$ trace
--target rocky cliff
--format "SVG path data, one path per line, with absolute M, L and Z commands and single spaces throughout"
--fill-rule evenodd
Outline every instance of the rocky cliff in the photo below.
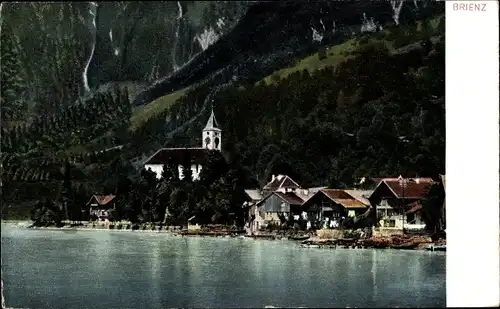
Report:
M 39 105 L 43 111 L 53 110 L 55 105 L 74 100 L 75 98 L 112 82 L 133 82 L 139 93 L 134 105 L 142 105 L 171 92 L 205 80 L 224 83 L 230 80 L 256 80 L 323 46 L 342 42 L 364 31 L 376 31 L 392 24 L 403 24 L 444 12 L 444 6 L 434 1 L 292 1 L 288 2 L 236 1 L 195 2 L 191 1 L 147 2 L 11 3 L 1 3 L 2 44 L 15 46 L 17 57 L 22 64 L 22 79 L 26 81 L 23 93 L 28 105 Z

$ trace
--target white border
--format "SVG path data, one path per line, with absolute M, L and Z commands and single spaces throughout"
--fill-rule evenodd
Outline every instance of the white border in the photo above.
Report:
M 446 125 L 447 245 L 447 307 L 498 306 L 500 289 L 499 261 L 499 134 L 499 95 L 498 5 L 498 1 L 446 1 Z M 476 6 L 458 7 L 459 4 Z

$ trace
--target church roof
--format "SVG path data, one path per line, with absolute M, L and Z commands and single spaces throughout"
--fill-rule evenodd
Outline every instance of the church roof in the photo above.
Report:
M 204 129 L 205 132 L 205 130 L 222 131 L 218 128 L 219 126 L 215 118 L 215 116 L 212 108 L 211 114 Z
M 178 164 L 185 164 L 186 160 L 190 159 L 192 164 L 201 164 L 209 150 L 204 148 L 163 148 L 159 150 L 148 159 L 146 160 L 145 165 L 156 164 L 163 164 L 167 163 Z

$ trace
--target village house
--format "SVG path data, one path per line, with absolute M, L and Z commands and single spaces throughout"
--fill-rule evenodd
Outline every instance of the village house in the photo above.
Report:
M 337 227 L 344 217 L 355 217 L 363 214 L 370 208 L 370 204 L 366 196 L 371 191 L 361 190 L 324 189 L 322 189 L 315 194 L 302 205 L 303 210 L 307 213 L 307 218 L 330 222 L 332 227 Z
M 286 175 L 272 175 L 272 178 L 270 182 L 263 187 L 263 192 L 272 192 L 277 191 L 286 193 L 287 192 L 294 192 L 298 189 L 300 189 L 300 185 L 288 176 Z
M 280 203 L 285 205 L 283 214 L 287 217 L 292 213 L 297 221 L 300 215 L 303 214 L 299 206 L 302 202 L 307 200 L 317 192 L 326 187 L 317 187 L 304 189 L 296 182 L 287 175 L 273 175 L 271 180 L 262 190 L 256 189 L 249 189 L 245 190 L 247 200 L 243 205 L 247 212 L 247 220 L 246 227 L 248 233 L 255 233 L 266 226 L 270 222 L 280 222 L 278 213 L 283 213 L 274 211 L 277 207 L 275 205 Z M 271 196 L 274 192 L 278 193 L 274 196 Z
M 176 166 L 179 179 L 183 179 L 184 166 L 190 166 L 191 168 L 193 180 L 199 180 L 203 161 L 208 151 L 212 150 L 221 151 L 221 136 L 222 132 L 217 123 L 213 110 L 205 127 L 202 131 L 202 147 L 188 148 L 163 148 L 159 150 L 149 158 L 148 158 L 144 164 L 145 169 L 153 171 L 159 180 L 162 176 L 163 168 L 164 164 L 172 164 Z
M 196 231 L 201 229 L 201 225 L 197 217 L 196 216 L 192 216 L 187 220 L 188 224 L 187 227 L 189 231 Z
M 246 189 L 244 190 L 247 200 L 244 202 L 243 207 L 251 207 L 256 205 L 263 197 L 261 190 L 257 189 Z
M 444 193 L 445 197 L 443 201 L 442 212 L 441 217 L 442 227 L 444 231 L 446 228 L 446 186 L 445 175 L 440 175 L 441 185 L 442 189 Z
M 423 221 L 420 214 L 421 206 L 421 201 L 427 198 L 429 186 L 434 183 L 433 178 L 405 178 L 401 177 L 395 178 L 383 178 L 379 183 L 369 198 L 371 203 L 376 209 L 380 227 L 399 230 L 406 229 L 415 229 L 424 228 Z
M 405 212 L 406 218 L 404 228 L 410 230 L 421 230 L 425 228 L 425 223 L 423 219 L 422 210 L 422 204 L 420 201 L 416 201 L 408 205 L 409 209 Z
M 281 222 L 279 218 L 282 214 L 287 218 L 291 215 L 300 215 L 301 211 L 301 205 L 310 193 L 310 190 L 301 188 L 301 186 L 287 175 L 272 175 L 271 181 L 264 186 L 262 190 L 254 189 L 245 190 L 247 197 L 247 201 L 242 205 L 247 211 L 247 221 L 246 225 L 248 233 L 255 233 L 267 226 L 270 222 L 279 223 Z
M 303 199 L 293 192 L 289 191 L 287 192 L 275 191 L 268 194 L 260 201 L 256 205 L 256 211 L 255 230 L 265 226 L 272 222 L 277 224 L 281 223 L 280 216 L 284 216 L 288 219 L 289 215 L 300 215 Z
M 258 224 L 263 222 L 264 218 L 260 218 L 260 214 L 257 210 L 257 204 L 263 197 L 261 189 L 245 189 L 244 192 L 245 192 L 246 200 L 242 206 L 245 211 L 246 225 L 247 231 L 249 232 L 253 229 L 257 231 L 259 227 Z
M 91 219 L 94 215 L 99 221 L 106 221 L 111 219 L 110 214 L 112 210 L 116 210 L 116 200 L 117 200 L 115 195 L 93 195 L 90 199 L 88 203 L 86 204 L 89 208 L 89 215 Z

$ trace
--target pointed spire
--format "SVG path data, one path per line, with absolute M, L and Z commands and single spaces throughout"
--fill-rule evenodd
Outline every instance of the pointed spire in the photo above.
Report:
M 216 129 L 218 128 L 218 124 L 215 118 L 214 112 L 213 109 L 213 105 L 212 107 L 211 114 L 207 123 L 204 129 L 205 130 L 209 130 Z

